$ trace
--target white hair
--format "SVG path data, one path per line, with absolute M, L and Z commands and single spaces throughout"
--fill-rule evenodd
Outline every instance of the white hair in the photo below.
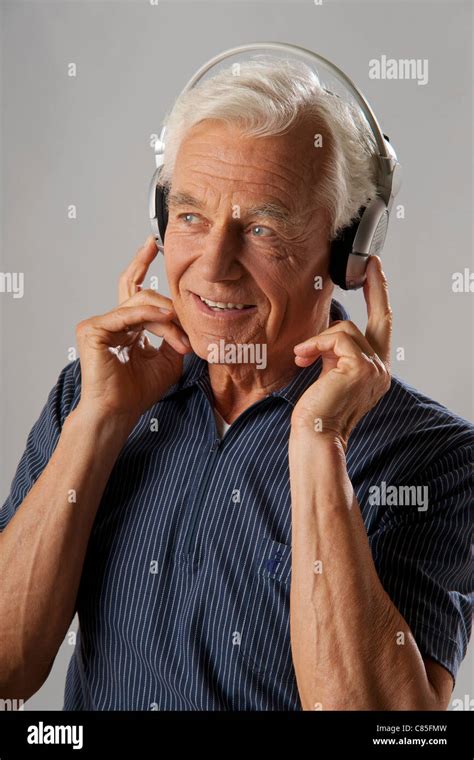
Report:
M 323 136 L 323 144 L 329 147 L 324 154 L 322 174 L 315 187 L 315 206 L 327 208 L 331 220 L 330 239 L 335 238 L 341 229 L 357 218 L 360 207 L 366 205 L 376 194 L 377 160 L 374 156 L 375 140 L 368 123 L 358 107 L 344 99 L 326 91 L 316 72 L 303 62 L 264 55 L 260 55 L 239 64 L 239 68 L 231 67 L 219 70 L 217 74 L 202 80 L 195 87 L 179 96 L 163 122 L 166 127 L 164 161 L 159 183 L 166 188 L 170 186 L 179 146 L 188 130 L 203 120 L 212 119 L 240 125 L 245 135 L 260 137 L 284 134 L 309 116 Z

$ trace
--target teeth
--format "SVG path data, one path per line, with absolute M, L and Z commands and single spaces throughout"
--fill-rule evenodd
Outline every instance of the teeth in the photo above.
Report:
M 208 299 L 202 298 L 204 297 L 199 296 L 202 301 L 212 308 L 227 309 L 241 309 L 245 308 L 245 304 L 235 304 L 220 302 L 215 302 Z

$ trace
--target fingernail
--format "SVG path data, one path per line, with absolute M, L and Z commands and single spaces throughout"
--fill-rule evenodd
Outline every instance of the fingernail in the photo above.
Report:
M 185 346 L 190 347 L 191 347 L 191 345 L 188 338 L 186 336 L 182 336 L 181 339 L 181 340 Z
M 161 312 L 165 314 L 171 314 L 172 312 L 172 310 L 161 307 L 158 307 Z

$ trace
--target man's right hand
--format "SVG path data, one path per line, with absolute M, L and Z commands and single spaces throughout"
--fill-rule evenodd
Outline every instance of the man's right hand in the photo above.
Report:
M 87 413 L 102 416 L 112 416 L 128 419 L 133 426 L 145 411 L 160 399 L 169 388 L 179 380 L 182 372 L 184 355 L 192 351 L 186 334 L 180 325 L 171 300 L 151 289 L 141 290 L 141 285 L 151 262 L 156 257 L 157 247 L 151 235 L 121 276 L 119 286 L 119 307 L 103 315 L 91 317 L 79 323 L 76 328 L 76 333 L 81 365 L 82 387 L 79 407 Z M 144 329 L 164 339 L 158 350 L 148 342 Z M 119 355 L 109 349 L 121 349 Z

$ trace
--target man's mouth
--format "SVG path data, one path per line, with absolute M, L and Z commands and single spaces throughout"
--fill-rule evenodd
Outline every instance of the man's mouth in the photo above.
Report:
M 213 310 L 218 311 L 241 310 L 246 309 L 253 308 L 254 304 L 233 303 L 229 302 L 215 301 L 204 297 L 199 295 L 200 300 Z
M 190 294 L 196 305 L 199 312 L 217 320 L 230 319 L 243 319 L 253 314 L 257 311 L 257 307 L 252 304 L 240 303 L 236 302 L 216 300 L 202 296 L 190 290 Z

